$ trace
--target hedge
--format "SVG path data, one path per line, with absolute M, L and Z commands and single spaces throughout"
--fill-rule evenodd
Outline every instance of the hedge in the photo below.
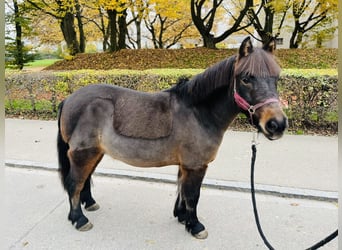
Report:
M 87 70 L 63 72 L 56 72 L 46 71 L 27 73 L 10 72 L 6 74 L 5 81 L 6 92 L 5 101 L 5 110 L 7 115 L 20 115 L 24 116 L 28 114 L 51 119 L 55 119 L 58 103 L 70 94 L 79 88 L 89 84 L 100 83 L 107 83 L 142 91 L 148 91 L 150 92 L 162 90 L 170 87 L 176 82 L 179 77 L 190 77 L 202 71 L 185 69 L 183 70 L 149 70 L 141 71 L 125 70 L 101 71 Z M 290 131 L 295 131 L 299 133 L 310 131 L 318 131 L 322 133 L 337 134 L 337 91 L 338 87 L 337 80 L 337 74 L 329 75 L 325 75 L 316 70 L 303 74 L 301 70 L 289 70 L 282 74 L 278 83 L 278 87 L 281 98 L 286 104 L 285 111 L 289 118 Z M 239 121 L 245 119 L 240 116 Z

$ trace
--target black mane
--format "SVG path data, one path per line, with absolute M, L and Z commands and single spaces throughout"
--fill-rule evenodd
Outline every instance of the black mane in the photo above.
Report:
M 180 78 L 175 86 L 170 89 L 169 91 L 176 94 L 178 98 L 189 104 L 196 104 L 201 102 L 220 89 L 224 87 L 230 87 L 233 80 L 235 56 L 233 56 L 214 65 L 203 72 L 197 75 L 190 79 L 186 78 Z

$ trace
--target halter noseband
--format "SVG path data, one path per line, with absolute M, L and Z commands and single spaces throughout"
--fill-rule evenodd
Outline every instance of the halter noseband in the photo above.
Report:
M 265 105 L 271 103 L 279 103 L 279 99 L 277 98 L 271 98 L 267 99 L 264 101 L 254 105 L 250 105 L 244 98 L 239 95 L 236 89 L 236 80 L 234 76 L 234 99 L 237 105 L 242 109 L 249 112 L 251 123 L 254 127 L 253 119 L 253 115 L 256 111 L 256 110 Z

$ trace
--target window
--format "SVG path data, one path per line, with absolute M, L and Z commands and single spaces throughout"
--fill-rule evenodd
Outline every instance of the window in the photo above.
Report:
M 276 38 L 276 44 L 279 45 L 283 45 L 283 38 Z

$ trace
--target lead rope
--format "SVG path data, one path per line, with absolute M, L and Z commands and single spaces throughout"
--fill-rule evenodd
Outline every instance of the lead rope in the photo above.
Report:
M 255 133 L 254 133 L 252 142 L 252 146 L 251 171 L 250 180 L 251 190 L 253 209 L 253 210 L 258 231 L 265 244 L 270 250 L 274 250 L 274 248 L 268 241 L 262 230 L 257 209 L 256 202 L 255 194 L 254 179 L 254 167 L 256 159 L 256 152 L 257 152 L 256 148 L 257 142 L 256 143 Z M 338 229 L 331 234 L 327 237 L 314 245 L 306 249 L 307 250 L 314 250 L 319 248 L 326 244 L 335 238 L 338 234 Z

